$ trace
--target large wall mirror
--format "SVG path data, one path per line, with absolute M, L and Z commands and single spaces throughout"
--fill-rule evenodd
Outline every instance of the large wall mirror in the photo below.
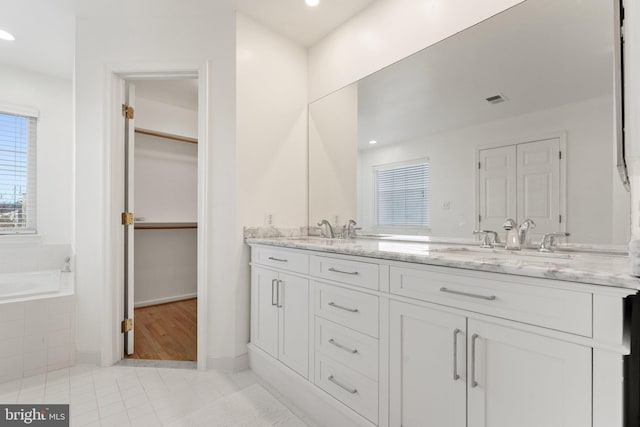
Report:
M 309 147 L 309 223 L 313 225 L 323 218 L 341 224 L 353 217 L 365 233 L 423 235 L 454 238 L 472 238 L 473 229 L 502 230 L 504 220 L 510 217 L 519 223 L 528 217 L 537 222 L 530 239 L 537 240 L 544 232 L 569 231 L 571 243 L 626 244 L 629 237 L 629 195 L 617 175 L 614 76 L 614 1 L 528 0 L 519 5 L 310 104 Z

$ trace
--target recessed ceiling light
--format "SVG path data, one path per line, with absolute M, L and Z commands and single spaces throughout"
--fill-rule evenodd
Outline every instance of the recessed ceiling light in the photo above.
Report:
M 369 144 L 375 144 L 378 142 L 375 140 L 371 140 L 370 139 Z
M 319 5 L 319 0 L 305 0 L 305 3 L 310 7 L 315 7 Z
M 15 39 L 15 37 L 7 31 L 0 29 L 0 39 L 3 40 L 10 41 L 14 41 Z

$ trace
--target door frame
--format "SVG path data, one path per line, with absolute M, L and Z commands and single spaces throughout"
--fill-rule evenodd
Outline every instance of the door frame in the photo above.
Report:
M 566 177 L 567 173 L 567 131 L 558 131 L 550 133 L 504 140 L 487 144 L 479 145 L 475 148 L 475 152 L 474 197 L 474 230 L 480 230 L 480 224 L 478 218 L 480 207 L 480 171 L 477 166 L 480 162 L 480 151 L 488 149 L 497 148 L 551 139 L 559 139 L 559 149 L 563 154 L 560 160 L 559 169 L 559 194 L 560 198 L 559 209 L 560 214 L 563 220 L 558 231 L 566 231 L 567 227 L 567 216 L 566 212 L 567 202 L 566 198 L 567 194 L 567 181 Z M 499 232 L 501 230 L 494 230 Z
M 197 221 L 197 369 L 206 370 L 207 348 L 207 262 L 208 256 L 206 240 L 208 207 L 207 199 L 208 173 L 206 166 L 209 142 L 208 108 L 209 66 L 208 61 L 177 61 L 168 63 L 128 63 L 106 66 L 106 95 L 107 103 L 105 110 L 107 127 L 104 131 L 105 137 L 105 169 L 107 177 L 105 181 L 105 211 L 110 217 L 106 222 L 105 238 L 106 242 L 105 261 L 106 266 L 105 277 L 106 282 L 104 300 L 105 313 L 101 336 L 101 344 L 103 365 L 111 365 L 124 358 L 124 340 L 120 328 L 120 322 L 124 316 L 124 240 L 118 212 L 122 212 L 124 197 L 123 179 L 124 153 L 120 148 L 124 146 L 123 119 L 120 113 L 123 101 L 121 88 L 124 81 L 130 79 L 149 79 L 198 78 L 198 142 L 197 194 L 198 198 Z

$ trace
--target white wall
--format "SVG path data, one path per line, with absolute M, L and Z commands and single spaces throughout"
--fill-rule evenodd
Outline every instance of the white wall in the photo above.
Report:
M 371 214 L 373 181 L 372 166 L 405 161 L 418 158 L 430 158 L 430 234 L 436 236 L 472 237 L 471 232 L 474 228 L 475 197 L 476 147 L 495 143 L 512 142 L 526 138 L 533 138 L 560 131 L 567 131 L 567 229 L 571 234 L 571 242 L 611 244 L 625 244 L 630 230 L 623 225 L 628 222 L 629 198 L 621 183 L 613 177 L 614 162 L 611 137 L 613 131 L 611 119 L 612 101 L 609 96 L 595 99 L 511 118 L 438 134 L 425 136 L 411 141 L 359 151 L 359 222 L 365 227 L 370 227 L 372 222 Z M 450 204 L 450 210 L 441 208 L 446 201 Z
M 191 109 L 147 99 L 136 95 L 136 115 L 135 119 L 136 127 L 147 130 L 193 138 L 197 138 L 198 125 L 197 108 Z
M 493 0 L 487 1 L 465 0 L 378 0 L 309 49 L 309 99 L 313 101 L 422 49 L 448 37 L 523 1 L 521 0 Z
M 237 13 L 237 88 L 237 160 L 238 200 L 238 223 L 245 226 L 264 224 L 266 211 L 273 213 L 273 226 L 298 226 L 307 224 L 307 197 L 308 193 L 307 168 L 307 58 L 305 49 L 242 15 Z M 243 326 L 236 352 L 244 352 L 249 338 L 249 248 L 245 246 L 241 260 L 239 298 L 245 305 L 239 306 L 236 315 L 238 324 Z
M 358 122 L 358 84 L 352 84 L 329 96 L 323 98 L 310 105 L 309 128 L 309 225 L 316 225 L 321 219 L 326 219 L 339 228 L 349 219 L 356 219 L 357 189 L 357 169 L 353 166 L 357 164 Z
M 208 210 L 205 244 L 208 250 L 207 271 L 208 338 L 206 352 L 212 364 L 234 358 L 246 340 L 243 333 L 237 330 L 236 313 L 247 304 L 237 298 L 238 276 L 241 268 L 242 232 L 236 217 L 235 89 L 235 18 L 231 0 L 222 0 L 209 3 L 206 9 L 194 15 L 184 4 L 142 8 L 145 12 L 130 16 L 129 9 L 113 8 L 109 16 L 82 16 L 77 18 L 75 79 L 76 101 L 77 180 L 76 185 L 77 204 L 76 215 L 78 325 L 77 348 L 85 360 L 99 354 L 102 363 L 109 365 L 122 356 L 115 351 L 121 340 L 115 330 L 120 320 L 116 313 L 116 300 L 119 290 L 119 277 L 112 277 L 109 248 L 111 224 L 116 224 L 111 217 L 108 155 L 111 142 L 111 115 L 120 113 L 106 110 L 111 101 L 109 67 L 136 67 L 141 71 L 150 71 L 156 66 L 173 66 L 177 63 L 207 64 L 208 93 L 201 103 L 209 112 L 205 122 L 198 124 L 206 131 L 207 157 L 202 161 L 208 172 L 206 201 Z
M 72 81 L 37 73 L 0 64 L 0 104 L 30 107 L 37 109 L 40 114 L 38 121 L 37 139 L 37 232 L 41 237 L 38 241 L 44 243 L 71 243 L 73 239 L 73 196 L 74 168 L 73 161 L 74 151 L 73 132 Z M 0 245 L 5 236 L 0 236 Z

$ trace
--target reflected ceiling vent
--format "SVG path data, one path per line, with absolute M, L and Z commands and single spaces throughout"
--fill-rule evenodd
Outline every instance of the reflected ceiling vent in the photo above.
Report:
M 487 101 L 492 104 L 498 104 L 503 102 L 508 101 L 508 98 L 502 94 L 496 94 L 496 95 L 486 98 L 486 102 Z

